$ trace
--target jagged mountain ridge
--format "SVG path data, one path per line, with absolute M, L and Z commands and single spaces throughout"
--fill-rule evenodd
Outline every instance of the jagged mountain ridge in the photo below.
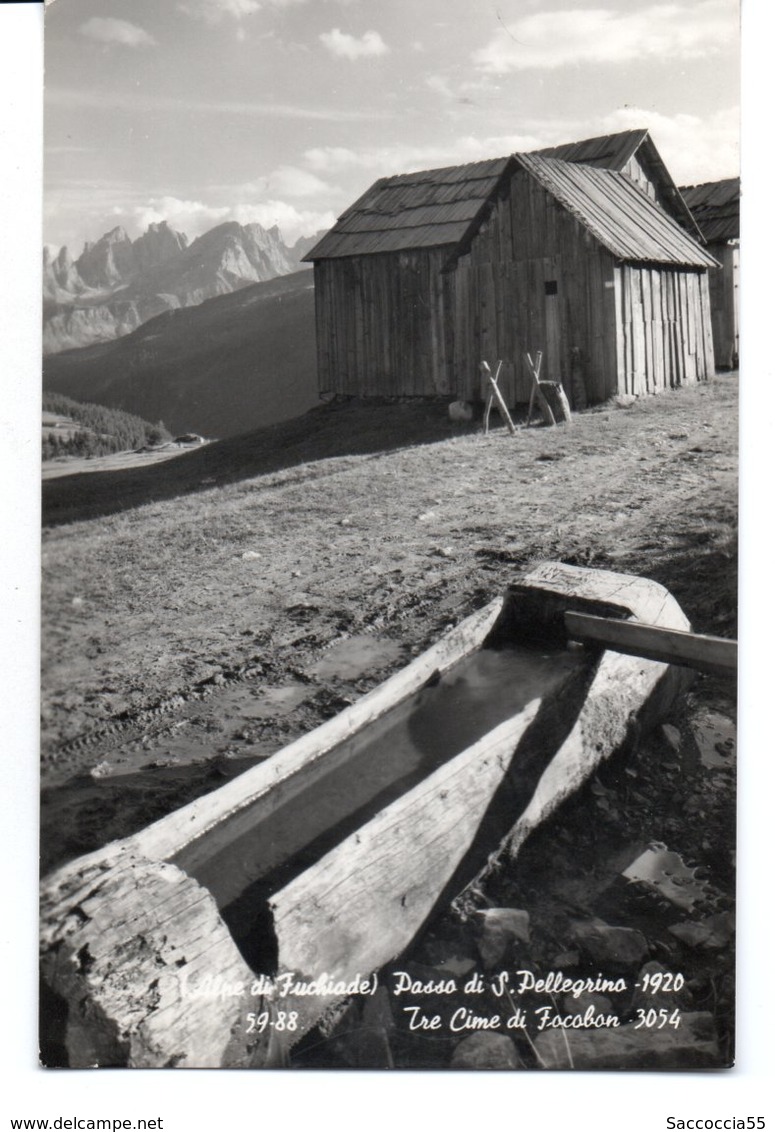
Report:
M 43 271 L 44 311 L 43 346 L 45 355 L 121 337 L 164 311 L 198 304 L 213 297 L 299 270 L 302 257 L 317 237 L 303 237 L 290 249 L 284 242 L 278 228 L 265 229 L 259 224 L 222 223 L 189 243 L 187 236 L 162 221 L 133 241 L 121 226 L 111 230 L 94 243 L 87 243 L 78 259 L 73 260 L 67 249 L 44 248 Z
M 177 256 L 189 246 L 188 236 L 172 228 L 165 221 L 151 224 L 144 234 L 132 241 L 123 228 L 119 226 L 106 233 L 96 242 L 87 242 L 77 260 L 73 259 L 67 247 L 57 250 L 50 247 L 44 248 L 43 267 L 43 298 L 65 304 L 88 294 L 96 300 L 135 283 L 142 284 L 142 276 L 148 269 Z

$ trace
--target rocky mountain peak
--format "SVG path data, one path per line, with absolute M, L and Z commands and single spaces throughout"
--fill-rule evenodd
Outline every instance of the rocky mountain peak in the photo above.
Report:
M 225 221 L 210 229 L 197 238 L 194 243 L 204 242 L 209 243 L 217 242 L 229 236 L 236 237 L 240 237 L 244 231 L 243 226 L 236 221 Z
M 303 266 L 301 262 L 303 258 L 322 238 L 325 234 L 326 230 L 322 229 L 311 235 L 298 237 L 291 250 L 295 263 Z
M 105 233 L 96 241 L 86 241 L 84 245 L 82 255 L 86 255 L 91 253 L 97 249 L 117 244 L 122 244 L 131 243 L 125 229 L 121 225 L 116 227 Z
M 132 273 L 134 262 L 132 243 L 123 227 L 119 226 L 105 234 L 94 244 L 86 243 L 83 252 L 76 262 L 76 267 L 81 278 L 88 287 L 96 289 L 110 289 L 125 283 Z
M 300 257 L 297 248 L 288 248 L 277 225 L 267 230 L 257 223 L 242 225 L 235 221 L 225 221 L 192 241 L 163 220 L 151 223 L 143 234 L 132 242 L 122 226 L 115 227 L 93 243 L 87 243 L 80 257 L 74 263 L 66 249 L 44 249 L 44 295 L 47 301 L 43 344 L 46 353 L 125 335 L 161 311 L 196 305 L 216 295 L 225 295 L 252 283 L 266 281 L 298 270 Z
M 64 264 L 72 261 L 70 255 L 66 246 L 59 247 L 59 246 L 48 244 L 43 247 L 43 266 L 44 270 L 56 264 Z
M 67 247 L 63 246 L 59 248 L 52 245 L 46 245 L 43 250 L 43 291 L 45 299 L 54 300 L 66 299 L 68 295 L 80 293 L 84 290 L 84 286 Z
M 183 233 L 171 228 L 166 220 L 156 223 L 151 223 L 146 232 L 135 240 L 133 245 L 135 273 L 142 272 L 153 266 L 166 262 L 188 247 L 188 237 Z
M 121 226 L 117 226 L 102 237 L 102 239 L 108 243 L 124 243 L 130 240 L 125 229 Z

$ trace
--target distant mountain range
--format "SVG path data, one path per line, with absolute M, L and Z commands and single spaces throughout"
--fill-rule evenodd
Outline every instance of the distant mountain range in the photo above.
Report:
M 313 272 L 303 270 L 255 284 L 237 283 L 239 289 L 193 306 L 168 309 L 121 338 L 49 355 L 43 363 L 43 389 L 85 401 L 125 410 L 152 421 L 162 420 L 173 433 L 196 432 L 211 438 L 223 438 L 297 417 L 319 403 L 316 370 Z M 150 265 L 145 276 L 161 278 L 185 257 L 186 271 L 175 272 L 178 279 L 190 279 L 190 294 L 199 293 L 196 282 L 211 238 L 222 247 L 218 228 L 167 260 Z M 92 258 L 93 279 L 124 270 L 137 245 L 117 240 Z M 200 251 L 192 259 L 187 256 L 199 244 Z
M 298 271 L 303 257 L 321 235 L 300 238 L 291 248 L 285 244 L 277 226 L 267 230 L 260 225 L 229 222 L 217 226 L 190 243 L 184 233 L 174 230 L 165 221 L 152 225 L 138 238 L 132 241 L 120 226 L 102 236 L 96 243 L 87 243 L 78 259 L 73 259 L 67 249 L 44 248 L 43 260 L 44 323 L 42 336 L 45 355 L 122 337 L 163 312 L 192 306 L 250 285 Z

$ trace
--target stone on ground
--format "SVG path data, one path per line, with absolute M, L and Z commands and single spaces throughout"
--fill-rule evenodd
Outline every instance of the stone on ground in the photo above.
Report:
M 450 1068 L 461 1069 L 515 1069 L 523 1066 L 512 1040 L 505 1035 L 490 1033 L 475 1033 L 463 1039 L 455 1048 L 450 1063 Z
M 599 920 L 576 922 L 572 928 L 573 941 L 591 963 L 598 965 L 604 974 L 632 971 L 641 965 L 648 955 L 649 946 L 641 932 L 635 929 L 609 925 Z
M 489 969 L 504 960 L 515 942 L 529 943 L 529 915 L 526 911 L 507 908 L 490 908 L 480 913 L 483 919 L 481 936 L 478 941 L 478 946 L 485 968 Z

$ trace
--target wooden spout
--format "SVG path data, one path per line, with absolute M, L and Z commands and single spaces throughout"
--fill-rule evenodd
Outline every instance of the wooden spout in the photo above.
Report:
M 700 672 L 723 676 L 735 675 L 737 668 L 737 642 L 717 637 L 670 629 L 628 620 L 618 620 L 584 613 L 568 611 L 564 617 L 568 638 L 580 643 L 601 646 L 620 653 L 690 668 Z

